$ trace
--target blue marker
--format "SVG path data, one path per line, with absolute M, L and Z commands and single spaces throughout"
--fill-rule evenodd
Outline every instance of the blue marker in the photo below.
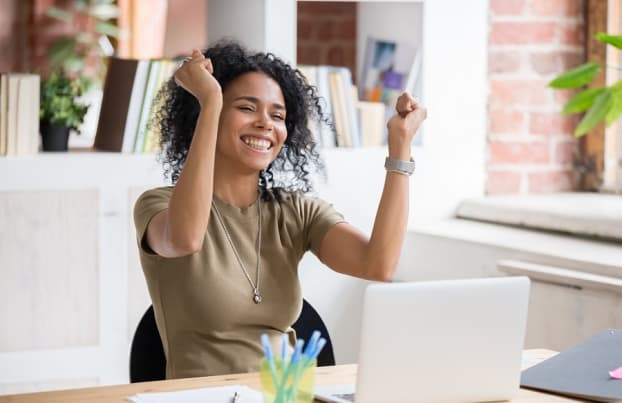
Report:
M 277 375 L 273 356 L 271 348 L 269 341 L 268 335 L 264 333 L 260 337 L 261 343 L 264 350 L 265 355 L 275 387 L 278 387 L 279 384 Z
M 284 384 L 286 379 L 285 380 L 286 371 L 288 366 L 287 359 L 287 348 L 289 343 L 288 340 L 288 336 L 285 332 L 282 336 L 281 355 L 281 383 Z
M 317 358 L 327 342 L 327 340 L 323 338 L 320 338 L 315 349 L 312 354 L 311 360 L 313 360 Z
M 316 345 L 321 333 L 317 330 L 313 331 L 313 332 L 311 337 L 307 343 L 306 347 L 304 351 L 304 355 L 306 358 L 310 358 L 312 354 L 316 347 Z
M 284 364 L 287 358 L 288 335 L 285 332 L 282 336 L 281 355 L 281 359 Z

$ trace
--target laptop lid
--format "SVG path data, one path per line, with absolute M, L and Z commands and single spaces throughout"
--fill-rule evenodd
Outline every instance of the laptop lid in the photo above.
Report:
M 529 280 L 525 277 L 501 277 L 495 278 L 405 283 L 374 284 L 367 287 L 364 302 L 356 393 L 356 403 L 399 402 L 473 402 L 511 399 L 518 391 L 528 304 Z

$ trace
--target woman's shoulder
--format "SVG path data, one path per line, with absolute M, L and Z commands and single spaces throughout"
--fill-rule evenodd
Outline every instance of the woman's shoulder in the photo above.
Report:
M 139 200 L 141 199 L 153 197 L 170 197 L 174 188 L 173 186 L 161 186 L 163 187 L 158 187 L 149 189 L 145 191 L 139 196 Z
M 139 196 L 135 204 L 135 211 L 140 210 L 144 208 L 148 209 L 152 206 L 157 205 L 164 203 L 168 203 L 174 188 L 171 186 L 164 186 L 162 187 L 158 187 L 146 190 Z

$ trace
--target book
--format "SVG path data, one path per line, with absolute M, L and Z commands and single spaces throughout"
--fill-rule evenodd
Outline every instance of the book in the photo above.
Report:
M 156 121 L 154 121 L 155 108 L 161 106 L 155 104 L 158 93 L 162 90 L 176 70 L 178 65 L 174 60 L 168 59 L 162 59 L 160 68 L 158 74 L 156 88 L 149 118 L 147 124 L 147 134 L 146 132 L 142 153 L 158 153 L 160 146 L 160 132 Z
M 358 117 L 361 135 L 361 145 L 367 147 L 382 146 L 385 142 L 384 138 L 385 124 L 385 104 L 378 102 L 373 102 L 359 101 L 357 104 Z
M 303 75 L 307 81 L 310 86 L 315 88 L 317 93 L 318 84 L 317 83 L 317 66 L 307 65 L 298 65 L 297 68 Z M 309 116 L 309 120 L 308 125 L 309 129 L 313 135 L 315 142 L 319 145 L 323 147 L 321 132 L 321 127 L 322 123 L 314 120 L 312 116 Z M 328 147 L 334 146 L 334 144 L 329 144 Z
M 325 148 L 334 148 L 337 144 L 337 138 L 336 131 L 334 126 L 335 124 L 332 101 L 331 100 L 331 96 L 330 85 L 328 76 L 329 70 L 329 66 L 321 65 L 317 67 L 317 82 L 318 96 L 320 99 L 323 112 L 329 120 L 330 124 L 322 123 L 320 126 L 320 134 L 322 146 Z
M 140 115 L 144 99 L 149 69 L 150 61 L 148 60 L 139 60 L 137 65 L 130 96 L 130 101 L 128 107 L 125 127 L 123 135 L 122 152 L 127 153 L 133 153 L 139 124 Z
M 148 122 L 151 114 L 151 110 L 155 94 L 159 71 L 162 64 L 160 60 L 152 60 L 149 64 L 148 73 L 141 106 L 140 115 L 138 122 L 133 149 L 134 153 L 142 153 L 144 149 L 146 135 Z
M 130 139 L 125 137 L 127 132 L 129 138 L 129 121 L 130 114 L 130 105 L 133 93 L 138 92 L 138 88 L 134 89 L 134 83 L 140 60 L 114 58 L 109 58 L 109 63 L 103 90 L 102 103 L 93 147 L 100 150 L 119 152 L 129 147 Z
M 344 95 L 342 89 L 341 77 L 338 72 L 332 71 L 328 73 L 328 76 L 333 116 L 336 132 L 337 145 L 340 147 L 347 147 L 351 146 L 351 141 L 349 129 L 347 125 L 348 121 L 346 116 L 347 112 L 343 98 Z
M 16 112 L 15 133 L 14 155 L 20 156 L 37 154 L 39 147 L 39 105 L 40 79 L 38 75 L 30 74 L 14 74 L 17 78 L 17 99 Z
M 356 147 L 360 146 L 360 135 L 352 87 L 352 80 L 350 72 L 346 67 L 336 67 L 330 66 L 328 74 L 332 108 L 337 136 L 337 145 L 340 147 Z
M 5 156 L 7 153 L 7 135 L 8 113 L 8 78 L 7 74 L 2 74 L 0 77 L 0 156 Z
M 562 352 L 546 360 L 523 371 L 521 377 L 521 386 L 534 389 L 551 392 L 578 398 L 604 402 L 622 402 L 622 380 L 612 379 L 608 372 L 622 366 L 622 329 L 609 329 L 568 350 Z
M 12 73 L 8 75 L 8 101 L 7 124 L 7 149 L 6 156 L 13 156 L 17 155 L 17 137 L 18 135 L 17 130 L 19 95 L 19 75 Z

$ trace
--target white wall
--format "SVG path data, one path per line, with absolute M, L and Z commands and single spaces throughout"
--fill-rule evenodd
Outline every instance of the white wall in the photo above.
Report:
M 413 156 L 417 163 L 417 170 L 410 179 L 410 229 L 451 216 L 460 201 L 466 198 L 484 195 L 485 142 L 486 130 L 488 1 L 431 0 L 421 4 L 417 3 L 393 5 L 387 2 L 359 4 L 361 22 L 359 44 L 364 42 L 363 34 L 368 32 L 389 38 L 406 39 L 411 35 L 413 43 L 420 43 L 423 50 L 422 80 L 423 101 L 428 109 L 428 119 L 424 124 L 423 143 L 413 147 Z M 306 258 L 301 267 L 301 277 L 305 296 L 316 306 L 326 322 L 333 339 L 338 363 L 356 362 L 358 358 L 359 331 L 363 293 L 365 283 L 359 280 L 338 275 L 323 267 L 314 258 Z M 369 150 L 331 150 L 325 153 L 329 168 L 329 183 L 320 187 L 320 195 L 333 202 L 345 215 L 349 221 L 369 234 L 381 192 L 384 175 L 382 166 L 386 150 L 380 148 Z M 409 249 L 416 246 L 407 241 L 404 248 Z M 401 261 L 402 266 L 416 263 Z M 421 29 L 408 24 L 422 24 Z
M 212 43 L 225 37 L 231 37 L 240 41 L 251 50 L 260 51 L 270 51 L 290 62 L 296 62 L 296 2 L 291 0 L 208 0 L 207 17 L 208 24 L 207 33 L 208 43 Z

